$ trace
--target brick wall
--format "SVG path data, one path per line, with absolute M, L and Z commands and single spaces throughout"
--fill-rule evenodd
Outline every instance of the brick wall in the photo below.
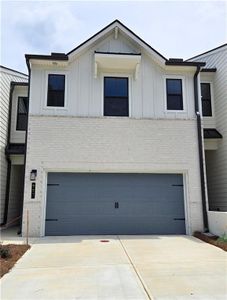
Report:
M 196 120 L 161 120 L 118 118 L 88 118 L 52 116 L 29 116 L 28 142 L 25 186 L 25 196 L 24 213 L 29 209 L 30 219 L 30 236 L 39 236 L 44 234 L 46 179 L 47 171 L 82 172 L 134 172 L 184 173 L 185 183 L 187 233 L 191 234 L 195 230 L 203 230 L 201 195 L 199 173 L 199 164 L 196 125 Z M 31 183 L 29 178 L 31 169 L 38 169 L 36 199 L 31 201 L 30 195 Z M 24 217 L 23 232 L 27 229 Z

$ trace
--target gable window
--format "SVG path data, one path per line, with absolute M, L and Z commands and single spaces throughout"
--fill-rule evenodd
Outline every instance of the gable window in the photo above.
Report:
M 65 101 L 65 75 L 57 74 L 49 74 L 48 77 L 48 83 L 47 106 L 56 107 L 64 107 Z
M 128 86 L 128 78 L 126 77 L 104 77 L 104 116 L 125 116 L 125 117 L 129 116 L 129 107 Z
M 168 78 L 167 80 L 166 78 L 166 83 L 167 101 L 167 110 L 183 110 L 183 102 L 182 83 L 182 79 L 173 79 Z
M 17 116 L 16 130 L 18 130 L 25 131 L 27 126 L 28 107 L 28 98 L 26 97 L 18 97 L 18 101 Z
M 201 87 L 202 111 L 203 116 L 208 117 L 212 116 L 211 96 L 211 92 L 210 83 L 201 83 Z

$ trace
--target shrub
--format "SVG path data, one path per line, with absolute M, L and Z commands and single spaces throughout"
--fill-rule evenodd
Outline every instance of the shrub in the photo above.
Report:
M 8 249 L 5 247 L 1 245 L 0 248 L 0 257 L 3 258 L 10 258 L 11 257 L 11 253 L 10 253 L 9 249 Z
M 218 241 L 225 242 L 227 242 L 227 234 L 225 233 L 220 237 L 219 236 Z

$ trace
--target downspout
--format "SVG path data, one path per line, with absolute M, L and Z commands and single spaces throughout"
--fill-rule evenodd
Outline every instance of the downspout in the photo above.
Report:
M 25 146 L 24 161 L 23 178 L 23 184 L 22 182 L 23 188 L 23 198 L 21 210 L 21 217 L 20 228 L 18 232 L 18 234 L 21 234 L 22 230 L 23 218 L 24 200 L 25 182 L 26 162 L 27 154 L 27 143 L 28 129 L 29 113 L 29 109 L 30 87 L 30 83 L 31 71 L 29 61 L 25 55 L 26 59 L 26 63 L 28 68 L 28 108 L 27 123 L 25 135 Z
M 0 224 L 2 226 L 3 226 L 7 223 L 7 219 L 9 202 L 10 185 L 11 167 L 11 162 L 8 154 L 6 154 L 7 166 L 7 176 L 5 194 L 5 202 L 3 219 L 3 223 Z M 8 119 L 7 138 L 7 143 L 6 147 L 8 148 L 10 143 L 11 123 L 12 107 L 12 97 L 14 88 L 14 84 L 11 82 L 10 86 L 9 105 Z
M 197 123 L 198 145 L 199 155 L 200 179 L 201 188 L 202 200 L 203 218 L 204 224 L 204 228 L 205 232 L 209 231 L 208 224 L 208 220 L 206 204 L 206 195 L 205 178 L 205 174 L 204 165 L 203 160 L 204 162 L 203 145 L 202 140 L 203 138 L 201 121 L 201 117 L 199 109 L 198 88 L 198 75 L 200 71 L 200 66 L 197 66 L 196 73 L 195 71 L 194 78 L 194 91 L 195 111 Z

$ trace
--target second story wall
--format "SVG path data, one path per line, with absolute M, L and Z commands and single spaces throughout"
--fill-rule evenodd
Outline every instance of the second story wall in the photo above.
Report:
M 103 117 L 103 84 L 105 76 L 128 77 L 129 83 L 129 117 L 136 118 L 161 118 L 170 119 L 174 118 L 185 119 L 189 119 L 194 118 L 194 99 L 193 76 L 195 72 L 193 68 L 175 67 L 172 66 L 165 69 L 156 63 L 142 48 L 138 48 L 138 45 L 134 45 L 119 34 L 117 42 L 111 34 L 104 40 L 91 48 L 77 57 L 65 67 L 41 65 L 32 65 L 31 80 L 31 94 L 30 113 L 33 115 L 59 115 L 89 117 Z M 129 70 L 122 68 L 115 70 L 110 68 L 103 69 L 98 67 L 97 79 L 94 76 L 94 69 L 95 51 L 101 51 L 99 50 L 120 53 L 125 51 L 132 54 L 141 53 L 141 61 L 138 73 L 138 77 L 136 80 L 134 70 Z M 54 108 L 46 106 L 47 100 L 47 90 L 48 74 L 65 74 L 65 108 Z M 166 78 L 182 78 L 184 111 L 166 111 Z

